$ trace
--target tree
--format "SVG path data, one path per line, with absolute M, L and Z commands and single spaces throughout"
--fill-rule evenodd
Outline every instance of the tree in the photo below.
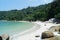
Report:
M 55 18 L 60 19 L 60 14 L 59 12 L 56 16 L 55 14 Z

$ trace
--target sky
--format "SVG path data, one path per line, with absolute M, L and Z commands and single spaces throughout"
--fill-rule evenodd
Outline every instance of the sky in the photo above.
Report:
M 44 4 L 47 4 L 53 1 L 54 0 L 0 0 L 0 11 L 4 11 L 16 9 L 20 10 L 21 9 L 26 8 L 30 6 L 31 7 L 33 7 Z

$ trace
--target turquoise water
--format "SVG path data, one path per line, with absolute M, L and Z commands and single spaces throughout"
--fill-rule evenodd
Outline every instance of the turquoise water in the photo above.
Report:
M 10 22 L 4 21 L 6 22 L 2 21 L 4 22 L 0 22 L 0 34 L 7 34 L 11 35 L 14 34 L 19 33 L 28 29 L 32 27 L 34 25 L 32 23 L 24 22 L 18 22 L 8 21 Z

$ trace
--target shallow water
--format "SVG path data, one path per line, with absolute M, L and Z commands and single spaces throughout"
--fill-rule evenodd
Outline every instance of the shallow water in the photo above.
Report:
M 8 21 L 9 22 L 5 21 L 1 21 L 3 22 L 0 21 L 0 36 L 2 34 L 7 34 L 12 35 L 18 33 L 19 33 L 28 29 L 32 27 L 34 25 L 32 23 L 24 22 L 20 22 Z

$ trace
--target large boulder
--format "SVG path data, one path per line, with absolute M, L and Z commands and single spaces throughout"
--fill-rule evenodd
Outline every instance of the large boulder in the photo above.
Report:
M 60 26 L 51 26 L 53 27 L 49 28 L 49 31 L 56 32 L 60 31 Z
M 49 31 L 44 31 L 46 32 L 43 32 L 41 37 L 42 39 L 54 37 L 54 34 L 53 33 Z
M 2 34 L 2 36 L 3 40 L 9 40 L 9 35 L 5 34 Z
M 60 23 L 60 20 L 55 18 L 52 18 L 50 19 L 46 22 L 53 23 L 58 23 L 56 24 Z
M 0 40 L 3 40 L 1 36 L 0 35 Z
M 53 37 L 44 39 L 42 40 L 58 40 L 58 38 L 56 37 Z

